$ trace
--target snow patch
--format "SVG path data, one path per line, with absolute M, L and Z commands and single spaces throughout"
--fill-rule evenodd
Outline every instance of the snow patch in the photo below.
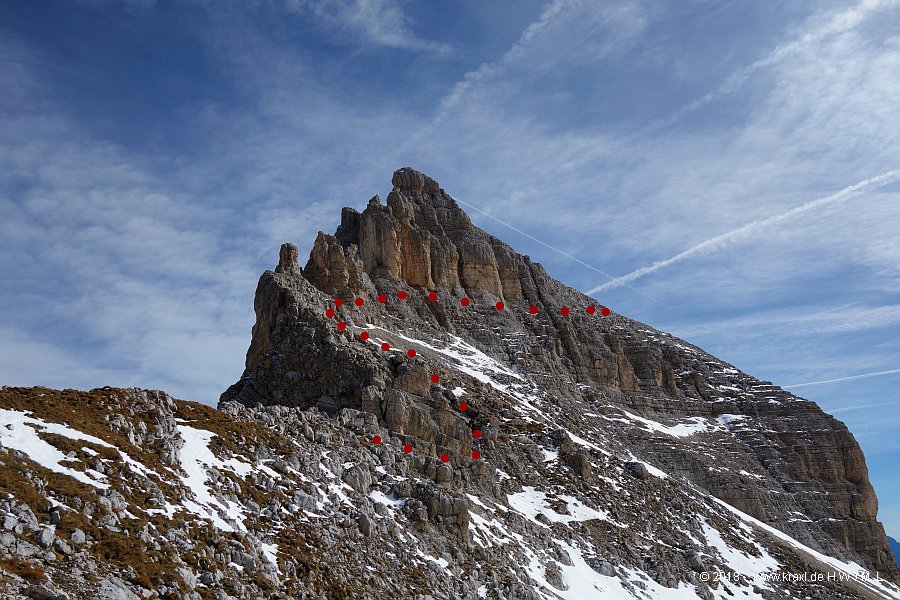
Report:
M 748 418 L 746 415 L 722 414 L 716 417 L 717 422 L 730 431 L 737 425 L 741 424 L 740 422 Z
M 577 499 L 571 496 L 560 495 L 560 498 L 566 502 L 569 514 L 559 514 L 547 504 L 546 494 L 530 486 L 524 486 L 522 492 L 506 496 L 508 503 L 512 509 L 534 522 L 546 527 L 547 526 L 536 519 L 537 514 L 543 514 L 550 522 L 568 523 L 576 521 L 583 521 L 595 519 L 608 520 L 608 514 L 589 507 Z
M 180 424 L 177 427 L 179 434 L 185 443 L 180 453 L 182 470 L 188 475 L 179 477 L 187 488 L 193 493 L 194 500 L 184 499 L 181 504 L 186 510 L 211 521 L 216 528 L 225 531 L 246 530 L 243 521 L 245 517 L 243 507 L 232 501 L 223 502 L 215 497 L 212 489 L 208 484 L 208 469 L 212 468 L 231 471 L 242 478 L 246 477 L 253 469 L 251 465 L 233 458 L 226 460 L 222 460 L 215 456 L 209 447 L 210 440 L 216 435 L 212 432 Z
M 499 375 L 522 381 L 522 377 L 466 342 L 459 337 L 450 335 L 450 344 L 436 338 L 430 343 L 395 332 L 391 332 L 379 326 L 368 324 L 365 326 L 370 329 L 379 329 L 399 338 L 411 344 L 420 346 L 442 355 L 448 359 L 452 367 L 466 374 L 503 392 L 509 392 L 509 386 L 499 382 L 494 378 Z M 441 346 L 435 345 L 435 343 L 448 344 Z
M 886 598 L 900 598 L 900 587 L 882 579 L 877 578 L 855 562 L 844 562 L 826 555 L 806 546 L 778 529 L 764 523 L 717 498 L 711 497 L 714 502 L 735 515 L 747 524 L 754 525 L 788 544 L 794 548 L 843 573 L 851 580 L 866 587 L 871 591 Z
M 278 545 L 275 543 L 261 543 L 260 545 L 263 553 L 268 560 L 275 566 L 276 570 L 280 573 L 280 569 L 277 560 Z
M 475 504 L 487 510 L 491 510 L 488 506 L 483 503 L 478 497 L 467 493 L 466 495 L 469 499 L 471 501 Z
M 647 429 L 667 435 L 680 438 L 687 437 L 700 433 L 716 431 L 722 428 L 702 417 L 689 417 L 684 423 L 680 423 L 673 426 L 666 426 L 656 421 L 639 416 L 624 410 L 621 412 L 631 420 L 644 425 Z
M 101 481 L 102 475 L 88 468 L 85 473 L 59 463 L 70 460 L 64 453 L 38 435 L 38 431 L 62 436 L 77 441 L 84 441 L 108 448 L 115 448 L 114 446 L 101 439 L 86 434 L 61 424 L 47 422 L 29 415 L 30 413 L 5 409 L 0 409 L 0 446 L 18 450 L 43 467 L 53 472 L 66 475 L 99 489 L 107 489 L 109 485 Z
M 559 568 L 564 582 L 569 588 L 564 591 L 554 590 L 557 596 L 567 599 L 580 600 L 590 598 L 600 598 L 614 600 L 632 600 L 636 597 L 682 600 L 694 599 L 698 597 L 693 587 L 681 582 L 678 588 L 666 588 L 638 570 L 627 570 L 623 573 L 630 581 L 640 581 L 645 592 L 638 596 L 626 589 L 621 578 L 614 576 L 605 576 L 597 572 L 588 565 L 581 549 L 562 540 L 554 539 L 553 541 L 568 553 L 572 566 L 560 564 Z
M 566 432 L 571 440 L 575 443 L 582 446 L 591 448 L 600 452 L 605 455 L 609 456 L 610 452 L 584 439 L 568 430 Z
M 404 499 L 391 498 L 379 490 L 374 490 L 369 493 L 369 497 L 374 501 L 387 506 L 392 511 L 402 508 L 405 503 Z
M 485 546 L 500 545 L 507 543 L 512 542 L 504 525 L 495 519 L 487 519 L 470 510 L 469 515 L 470 520 L 469 524 L 469 528 L 473 533 L 473 537 L 477 537 Z
M 747 584 L 751 588 L 755 585 L 772 589 L 765 579 L 764 574 L 776 572 L 781 565 L 754 541 L 754 545 L 761 556 L 754 557 L 731 547 L 722 536 L 720 532 L 705 519 L 700 522 L 701 527 L 709 545 L 715 548 L 728 568 L 743 576 L 730 581 L 735 585 Z M 763 597 L 753 592 L 744 591 L 744 597 L 763 599 Z

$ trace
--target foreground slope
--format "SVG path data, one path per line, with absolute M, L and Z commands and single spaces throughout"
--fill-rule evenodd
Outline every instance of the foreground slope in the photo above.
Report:
M 500 463 L 442 464 L 428 456 L 420 440 L 411 454 L 400 445 L 406 439 L 388 429 L 371 413 L 344 408 L 331 417 L 317 410 L 272 406 L 249 408 L 228 401 L 219 411 L 153 391 L 105 388 L 85 392 L 3 387 L 0 391 L 0 477 L 2 482 L 0 550 L 0 597 L 112 599 L 151 598 L 685 598 L 892 598 L 900 591 L 888 581 L 859 578 L 859 565 L 830 558 L 722 503 L 692 485 L 635 460 L 625 461 L 588 441 L 560 432 L 547 439 L 531 421 L 509 426 L 487 450 Z M 460 366 L 479 378 L 458 380 L 470 390 L 480 378 L 500 384 L 497 365 L 459 344 Z M 788 573 L 806 573 L 806 581 L 782 579 Z

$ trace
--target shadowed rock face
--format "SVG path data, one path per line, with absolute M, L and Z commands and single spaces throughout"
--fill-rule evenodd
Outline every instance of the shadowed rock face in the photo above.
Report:
M 850 559 L 894 577 L 898 574 L 877 514 L 877 501 L 860 448 L 843 423 L 822 412 L 817 405 L 747 375 L 686 342 L 617 314 L 601 318 L 597 301 L 550 278 L 543 267 L 473 225 L 454 200 L 431 178 L 406 167 L 395 172 L 385 206 L 376 195 L 362 212 L 345 208 L 335 236 L 319 233 L 305 268 L 298 268 L 294 246 L 283 246 L 278 269 L 262 274 L 255 299 L 256 322 L 243 377 L 222 395 L 221 402 L 319 408 L 333 413 L 345 407 L 371 412 L 392 432 L 440 450 L 465 455 L 472 449 L 471 430 L 477 427 L 505 430 L 511 422 L 533 421 L 599 441 L 617 455 L 639 457 L 828 554 Z M 509 368 L 513 376 L 534 383 L 544 416 L 526 412 L 516 400 L 451 369 L 442 355 L 421 347 L 415 359 L 385 352 L 357 338 L 362 329 L 397 348 L 409 348 L 413 339 L 444 346 L 460 340 Z M 560 454 L 578 478 L 591 479 L 591 455 L 570 449 Z M 472 409 L 463 416 L 454 410 L 456 399 L 449 390 L 458 384 L 465 387 Z M 338 295 L 346 302 L 333 320 L 324 313 Z M 704 424 L 691 436 L 672 433 L 687 423 Z M 499 436 L 491 442 L 496 453 L 513 452 Z M 430 373 L 442 373 L 441 385 L 430 384 Z M 410 292 L 407 301 L 395 300 L 400 289 Z M 334 327 L 338 318 L 350 326 L 343 332 Z M 640 418 L 663 424 L 662 430 L 645 424 Z M 362 308 L 352 305 L 357 295 L 366 301 Z M 459 303 L 464 295 L 473 301 L 467 309 Z M 390 297 L 384 305 L 375 301 L 379 293 Z M 506 303 L 505 311 L 493 308 L 498 299 Z M 439 295 L 435 303 L 425 297 L 432 290 Z M 527 314 L 530 304 L 539 307 L 538 315 Z M 560 315 L 561 306 L 571 307 L 570 316 Z M 593 317 L 583 309 L 597 304 Z

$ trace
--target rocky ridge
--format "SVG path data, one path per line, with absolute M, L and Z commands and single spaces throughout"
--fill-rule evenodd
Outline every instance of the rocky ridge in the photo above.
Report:
M 529 412 L 490 389 L 480 398 L 478 419 L 498 428 L 511 418 L 527 418 L 546 427 L 554 424 L 594 435 L 619 452 L 634 453 L 815 548 L 897 576 L 882 526 L 876 521 L 877 501 L 860 448 L 845 426 L 810 402 L 745 374 L 688 343 L 615 313 L 603 319 L 586 315 L 583 308 L 596 302 L 551 278 L 542 267 L 476 227 L 456 203 L 432 178 L 405 167 L 394 174 L 386 206 L 375 196 L 362 213 L 345 207 L 335 236 L 319 233 L 304 269 L 288 261 L 261 277 L 256 300 L 257 321 L 243 379 L 222 396 L 248 404 L 278 404 L 334 410 L 347 407 L 374 412 L 391 430 L 431 442 L 465 456 L 472 441 L 465 425 L 473 416 L 453 414 L 445 386 L 429 388 L 425 374 L 445 367 L 444 357 L 420 344 L 446 344 L 458 338 L 536 384 L 540 410 Z M 369 323 L 394 347 L 411 345 L 425 352 L 412 362 L 387 356 L 353 339 Z M 340 333 L 323 312 L 335 296 L 348 299 L 336 318 L 353 325 Z M 697 434 L 682 436 L 655 424 L 695 423 Z M 410 291 L 409 301 L 394 300 L 401 289 Z M 349 303 L 356 296 L 367 300 L 361 308 Z M 392 300 L 383 304 L 372 301 L 381 293 Z M 461 297 L 471 298 L 472 308 L 461 307 Z M 297 254 L 289 244 L 281 259 Z M 558 313 L 562 306 L 572 307 L 569 317 Z M 438 294 L 435 303 L 425 297 L 430 291 Z M 540 312 L 533 316 L 527 310 L 534 304 Z M 505 310 L 495 310 L 495 302 L 504 302 Z
M 390 431 L 373 413 L 343 407 L 333 415 L 311 408 L 223 403 L 219 411 L 154 391 L 106 388 L 84 392 L 38 388 L 1 388 L 0 405 L 6 426 L 0 434 L 0 525 L 0 597 L 120 600 L 144 598 L 316 598 L 510 599 L 569 598 L 890 598 L 900 593 L 890 581 L 860 578 L 857 565 L 834 560 L 771 530 L 698 489 L 632 457 L 621 457 L 560 428 L 539 436 L 533 423 L 523 422 L 501 432 L 484 449 L 493 462 L 441 463 L 416 441 L 416 452 L 406 454 L 401 445 L 411 438 Z M 780 573 L 822 573 L 822 581 L 764 581 Z
M 254 304 L 256 320 L 244 375 L 222 395 L 218 410 L 151 391 L 104 388 L 88 392 L 0 387 L 0 575 L 0 593 L 38 598 L 506 598 L 898 598 L 898 572 L 887 546 L 862 454 L 846 427 L 811 403 L 743 373 L 698 348 L 618 314 L 586 313 L 597 302 L 551 279 L 542 267 L 477 228 L 436 182 L 410 168 L 397 171 L 385 206 L 375 197 L 362 213 L 346 208 L 334 237 L 321 232 L 303 269 L 295 245 L 283 245 L 277 268 L 262 275 Z

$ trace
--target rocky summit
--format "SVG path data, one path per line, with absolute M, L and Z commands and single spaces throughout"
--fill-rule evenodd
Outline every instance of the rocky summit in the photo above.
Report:
M 90 391 L 6 388 L 0 390 L 1 591 L 8 597 L 57 598 L 573 599 L 900 598 L 900 573 L 881 525 L 863 454 L 848 429 L 813 403 L 751 376 L 686 342 L 632 320 L 550 277 L 543 267 L 477 227 L 435 180 L 406 167 L 395 173 L 386 203 L 374 196 L 362 212 L 346 207 L 334 235 L 319 233 L 304 267 L 294 244 L 282 245 L 277 267 L 261 275 L 254 304 L 256 318 L 243 376 L 223 393 L 217 410 L 155 391 L 103 388 Z

